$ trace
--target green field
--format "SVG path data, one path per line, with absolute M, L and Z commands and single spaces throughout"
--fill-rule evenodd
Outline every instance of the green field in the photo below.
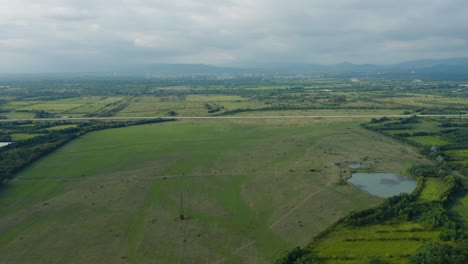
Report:
M 463 149 L 461 150 L 451 150 L 447 151 L 447 153 L 451 158 L 452 160 L 459 161 L 465 161 L 465 163 L 468 159 L 468 149 Z
M 36 79 L 1 79 L 0 119 L 88 117 L 235 116 L 240 119 L 191 120 L 136 126 L 149 120 L 125 121 L 66 120 L 62 121 L 14 121 L 0 124 L 0 141 L 15 143 L 0 152 L 0 181 L 7 183 L 0 187 L 0 263 L 270 263 L 296 246 L 307 247 L 329 263 L 362 263 L 377 257 L 392 263 L 405 262 L 426 243 L 450 239 L 446 244 L 463 245 L 461 230 L 468 225 L 467 181 L 468 165 L 466 112 L 468 92 L 459 81 L 427 80 L 420 84 L 404 78 L 388 79 L 383 76 L 367 76 L 356 81 L 348 76 L 276 76 L 211 77 L 198 76 L 133 78 L 121 77 L 45 79 L 38 84 Z M 425 177 L 411 203 L 397 210 L 385 207 L 383 212 L 397 212 L 402 218 L 386 215 L 375 222 L 359 225 L 360 217 L 342 225 L 336 220 L 359 215 L 348 213 L 382 205 L 382 200 L 347 184 L 345 180 L 352 171 L 342 165 L 363 162 L 365 172 L 394 172 Z M 446 225 L 428 229 L 430 220 L 441 221 Z M 290 116 L 286 119 L 254 119 L 266 116 Z M 324 116 L 307 119 L 289 119 L 292 116 Z M 185 220 L 179 220 L 182 196 Z M 458 115 L 454 117 L 431 117 L 427 115 Z M 452 185 L 454 178 L 465 185 Z M 328 226 L 332 232 L 321 235 Z M 405 210 L 419 215 L 411 216 Z
M 419 198 L 424 201 L 435 201 L 440 200 L 440 197 L 447 187 L 447 183 L 442 179 L 436 178 L 428 178 L 425 180 L 425 184 Z
M 415 149 L 361 128 L 358 123 L 323 120 L 239 120 L 235 121 L 187 121 L 105 130 L 88 134 L 70 143 L 23 170 L 0 193 L 0 254 L 4 263 L 155 263 L 270 263 L 282 252 L 296 245 L 306 246 L 313 236 L 350 211 L 368 208 L 379 203 L 380 199 L 347 185 L 339 185 L 340 175 L 337 163 L 365 160 L 373 169 L 381 171 L 404 171 L 412 164 L 424 162 Z M 181 192 L 183 197 L 183 210 L 187 220 L 179 221 Z
M 432 145 L 437 145 L 439 146 L 448 144 L 451 143 L 447 141 L 435 136 L 413 136 L 415 137 L 410 137 L 409 140 L 423 145 L 434 146 Z
M 367 226 L 360 228 L 347 228 L 339 227 L 335 230 L 324 240 L 313 248 L 317 255 L 328 263 L 367 263 L 375 257 L 386 262 L 384 263 L 407 263 L 407 257 L 414 254 L 429 240 L 438 240 L 439 232 L 424 229 L 420 224 L 411 222 L 404 222 L 396 224 L 389 223 Z
M 19 133 L 15 134 L 11 134 L 12 140 L 15 141 L 25 140 L 33 138 L 39 136 L 41 136 L 41 134 L 28 134 Z
M 75 124 L 70 124 L 66 125 L 60 125 L 47 128 L 47 130 L 53 131 L 58 130 L 73 128 L 77 127 L 77 125 Z

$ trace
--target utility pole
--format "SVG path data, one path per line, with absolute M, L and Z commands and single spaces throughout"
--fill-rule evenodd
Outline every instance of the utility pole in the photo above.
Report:
M 180 220 L 184 220 L 185 219 L 183 211 L 183 192 L 181 192 L 180 195 Z

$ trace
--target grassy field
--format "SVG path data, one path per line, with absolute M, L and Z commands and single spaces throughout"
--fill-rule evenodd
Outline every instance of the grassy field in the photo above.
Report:
M 234 121 L 184 121 L 107 130 L 92 133 L 70 143 L 19 173 L 16 179 L 0 190 L 0 255 L 5 263 L 165 263 L 271 263 L 279 254 L 295 245 L 305 246 L 314 235 L 351 210 L 359 210 L 376 205 L 382 200 L 350 186 L 339 185 L 339 168 L 335 163 L 365 160 L 372 168 L 381 171 L 404 171 L 412 164 L 425 162 L 413 148 L 361 128 L 358 123 L 323 120 L 238 120 Z M 181 192 L 186 220 L 179 221 Z
M 55 130 L 59 130 L 73 128 L 77 127 L 77 125 L 75 124 L 68 124 L 66 125 L 60 125 L 47 128 L 47 130 L 53 131 Z
M 467 161 L 468 159 L 468 149 L 464 149 L 460 150 L 453 150 L 447 151 L 447 153 L 451 158 L 452 160 L 459 161 Z
M 11 134 L 12 140 L 13 141 L 17 141 L 30 139 L 38 136 L 40 136 L 43 134 L 28 134 L 19 133 L 15 134 Z
M 427 178 L 425 181 L 425 185 L 421 193 L 419 198 L 424 201 L 435 201 L 440 200 L 440 198 L 442 194 L 447 187 L 447 183 L 442 179 L 436 178 Z
M 419 224 L 411 222 L 404 222 L 396 224 L 389 223 L 367 226 L 360 228 L 346 228 L 340 227 L 335 230 L 313 249 L 319 257 L 323 258 L 328 263 L 367 263 L 373 258 L 378 258 L 387 262 L 384 263 L 407 263 L 408 256 L 416 253 L 426 240 L 438 241 L 439 232 L 426 230 Z
M 423 145 L 433 146 L 434 145 L 440 146 L 448 144 L 450 144 L 451 143 L 447 141 L 435 136 L 413 136 L 415 137 L 410 137 L 409 140 Z

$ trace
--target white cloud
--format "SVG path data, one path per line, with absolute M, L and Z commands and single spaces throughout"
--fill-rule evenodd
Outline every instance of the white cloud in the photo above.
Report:
M 26 39 L 16 38 L 18 39 L 0 39 L 0 48 L 13 49 L 21 49 L 30 48 L 34 46 L 34 42 L 32 40 Z
M 416 0 L 412 1 L 390 0 L 375 1 L 371 0 L 292 0 L 288 1 L 268 0 L 123 0 L 119 1 L 103 0 L 37 0 L 33 1 L 19 0 L 0 0 L 0 48 L 3 55 L 11 53 L 11 58 L 21 58 L 8 61 L 10 65 L 15 64 L 19 67 L 40 58 L 44 63 L 44 67 L 86 61 L 92 65 L 98 63 L 105 64 L 164 61 L 170 62 L 210 63 L 228 65 L 245 65 L 275 63 L 337 63 L 343 61 L 351 61 L 359 63 L 389 63 L 425 57 L 451 57 L 468 55 L 467 37 L 468 33 L 468 2 L 460 0 Z M 53 50 L 62 52 L 58 56 Z M 79 57 L 90 56 L 85 60 Z

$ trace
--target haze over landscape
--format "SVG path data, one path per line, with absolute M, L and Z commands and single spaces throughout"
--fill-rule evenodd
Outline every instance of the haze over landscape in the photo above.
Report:
M 120 1 L 100 0 L 70 0 L 64 1 L 50 0 L 32 1 L 20 0 L 14 1 L 0 0 L 0 73 L 23 72 L 83 72 L 112 70 L 117 65 L 176 63 L 209 64 L 221 66 L 250 67 L 261 67 L 273 64 L 334 64 L 347 61 L 359 64 L 392 64 L 410 60 L 468 57 L 467 27 L 468 23 L 468 2 L 460 0 L 400 1 L 343 0 L 319 1 L 294 0 L 288 1 L 270 0 L 223 0 L 219 1 L 207 0 L 194 1 L 184 0 L 167 1 L 125 0 Z
M 60 263 L 257 264 L 464 264 L 468 263 L 468 1 L 456 0 L 311 0 L 169 0 L 0 0 L 0 264 Z

